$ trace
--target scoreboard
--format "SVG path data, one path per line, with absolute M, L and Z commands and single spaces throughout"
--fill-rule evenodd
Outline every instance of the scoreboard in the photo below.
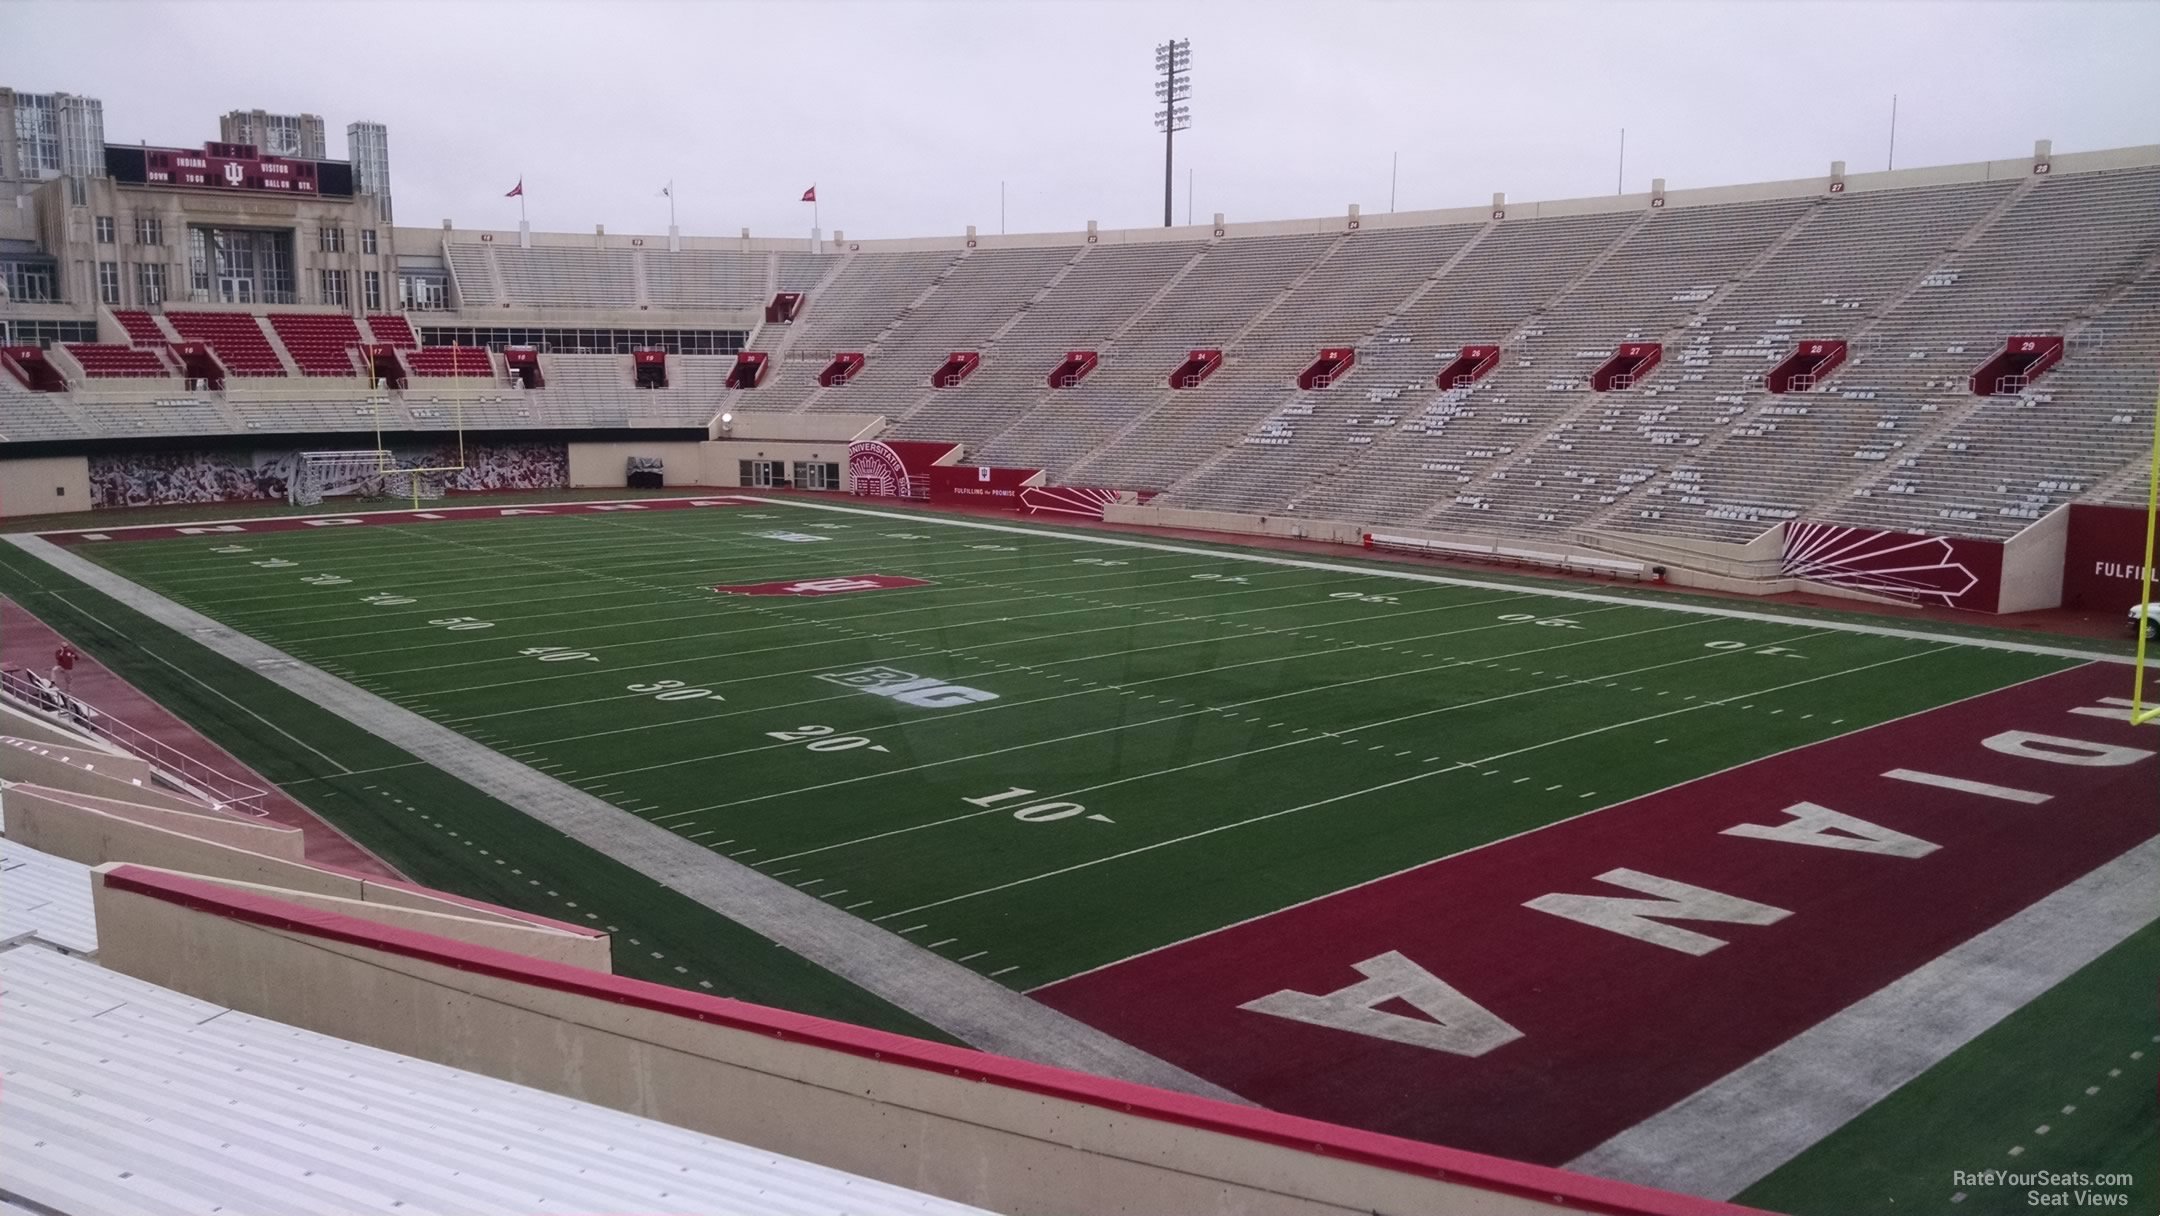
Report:
M 312 197 L 349 197 L 352 193 L 350 163 L 262 155 L 255 145 L 209 141 L 200 150 L 190 149 L 106 146 L 107 171 L 116 181 L 142 185 L 253 192 Z

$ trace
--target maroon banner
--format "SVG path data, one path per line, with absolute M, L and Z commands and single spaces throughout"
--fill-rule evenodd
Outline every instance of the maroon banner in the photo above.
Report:
M 783 580 L 752 584 L 715 586 L 713 590 L 719 593 L 752 596 L 818 596 L 877 590 L 932 586 L 932 582 L 911 577 L 867 574 L 847 576 L 823 576 L 799 580 Z
M 2137 508 L 2075 504 L 2070 509 L 2063 583 L 2063 606 L 2123 613 L 2142 600 L 2147 523 L 2147 513 Z
M 1029 481 L 1041 476 L 1042 470 L 970 465 L 934 466 L 929 472 L 929 497 L 933 502 L 944 501 L 1002 505 L 1020 509 L 1020 496 Z
M 960 445 L 943 441 L 859 440 L 851 443 L 849 451 L 850 485 L 856 495 L 921 499 L 929 497 L 929 473 L 940 461 L 958 452 Z
M 1922 604 L 1989 612 L 1998 611 L 2004 547 L 2000 541 L 1925 535 L 1795 519 L 1787 527 L 1780 571 L 1787 576 Z
M 1096 520 L 1103 520 L 1105 508 L 1119 499 L 1120 491 L 1100 487 L 1075 486 L 1023 487 L 1019 497 L 1019 511 L 1030 516 L 1073 517 Z
M 1034 998 L 1272 1109 L 1544 1164 L 1569 1161 L 2152 837 L 2158 738 L 2128 722 L 2129 669 L 2098 662 L 1801 748 L 1436 861 L 1034 990 Z

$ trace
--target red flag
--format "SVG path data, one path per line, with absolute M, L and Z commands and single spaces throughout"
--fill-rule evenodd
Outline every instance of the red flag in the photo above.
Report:
M 800 201 L 807 202 L 816 202 L 816 190 L 814 185 L 802 194 Z
M 510 191 L 503 197 L 518 197 L 522 196 L 523 192 L 522 178 L 520 178 L 516 186 Z

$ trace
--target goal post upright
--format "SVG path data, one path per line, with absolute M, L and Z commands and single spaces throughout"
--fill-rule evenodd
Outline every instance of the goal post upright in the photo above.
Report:
M 2160 707 L 2146 704 L 2145 695 L 2149 640 L 2152 631 L 2153 591 L 2156 531 L 2160 531 L 2160 390 L 2156 390 L 2151 461 L 2148 479 L 2147 526 L 2141 566 L 2140 617 L 2138 622 L 2131 716 L 2132 724 L 2145 724 L 2160 721 Z
M 461 373 L 462 367 L 462 354 L 453 354 L 453 374 L 450 378 L 456 451 L 456 464 L 435 466 L 399 466 L 383 440 L 380 401 L 373 411 L 376 445 L 383 458 L 382 474 L 387 478 L 394 475 L 405 477 L 413 510 L 421 506 L 420 477 L 429 474 L 453 474 L 465 471 L 468 465 L 463 430 Z

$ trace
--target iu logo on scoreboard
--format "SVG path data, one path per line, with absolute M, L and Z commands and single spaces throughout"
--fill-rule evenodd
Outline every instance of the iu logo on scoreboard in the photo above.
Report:
M 223 176 L 228 185 L 237 187 L 243 184 L 245 170 L 243 165 L 237 162 L 227 162 L 223 167 Z

